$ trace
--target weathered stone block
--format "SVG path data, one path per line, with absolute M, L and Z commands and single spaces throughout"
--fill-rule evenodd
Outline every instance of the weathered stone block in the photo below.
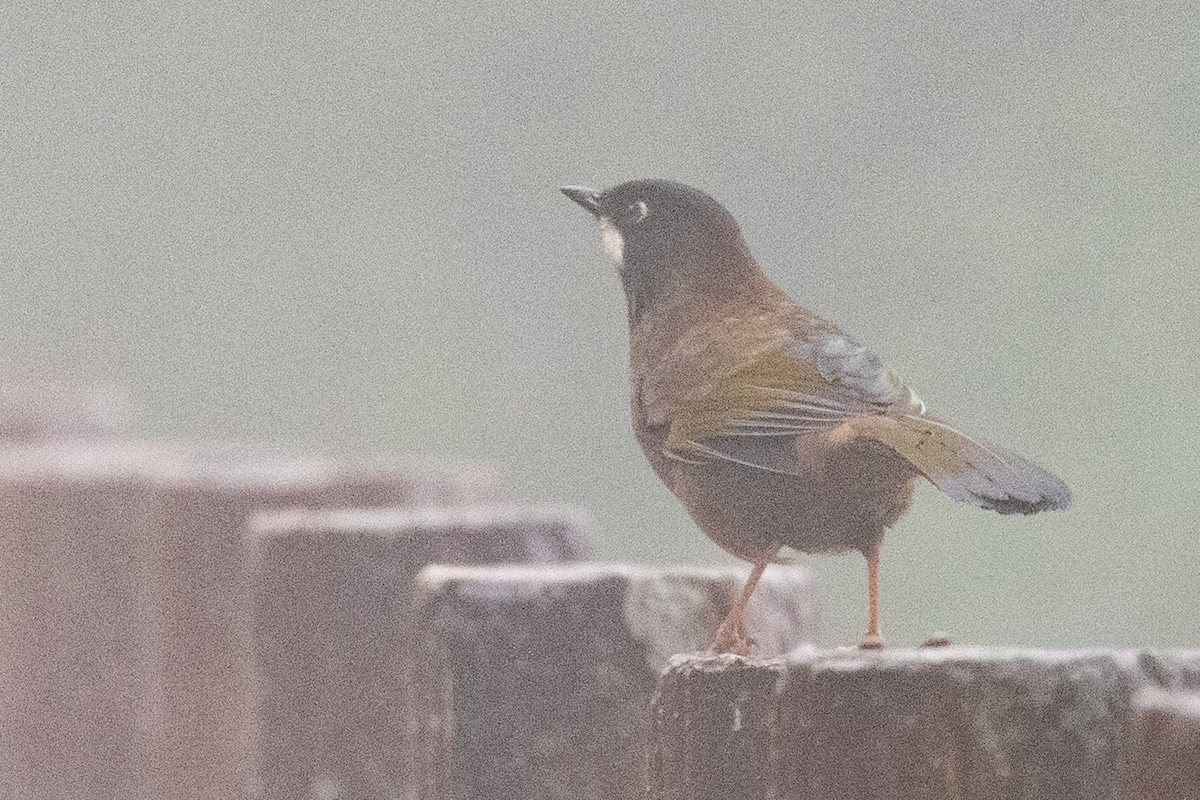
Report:
M 1129 798 L 1134 780 L 1130 749 L 1132 696 L 1144 686 L 1186 686 L 1200 678 L 1200 651 L 1154 654 L 1125 651 L 1044 651 L 948 647 L 939 649 L 829 652 L 803 648 L 778 661 L 753 663 L 737 660 L 677 660 L 664 676 L 655 712 L 652 800 L 720 798 L 927 798 L 1058 798 Z
M 645 763 L 650 724 L 649 707 L 657 676 L 672 654 L 706 648 L 745 578 L 746 570 L 587 564 L 552 568 L 471 568 L 431 567 L 421 574 L 414 618 L 416 638 L 409 670 L 412 696 L 419 699 L 410 740 L 415 755 L 413 796 L 426 800 L 517 798 L 524 800 L 614 800 L 645 797 Z M 800 569 L 769 568 L 749 608 L 749 627 L 764 652 L 777 653 L 816 637 L 816 621 L 809 575 Z
M 415 701 L 404 686 L 405 668 L 422 638 L 408 623 L 417 572 L 430 563 L 563 562 L 581 558 L 590 521 L 578 509 L 556 506 L 487 505 L 366 511 L 288 511 L 261 515 L 252 522 L 258 695 L 259 792 L 269 800 L 320 797 L 360 800 L 407 797 L 404 781 L 411 760 L 403 739 Z

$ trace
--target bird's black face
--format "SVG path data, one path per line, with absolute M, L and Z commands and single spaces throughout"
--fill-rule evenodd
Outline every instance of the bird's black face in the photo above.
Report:
M 584 187 L 563 187 L 562 192 L 600 219 L 606 252 L 624 269 L 628 265 L 640 270 L 662 267 L 732 238 L 741 240 L 737 226 L 731 215 L 706 193 L 685 185 L 665 180 L 638 180 L 621 184 L 602 192 Z

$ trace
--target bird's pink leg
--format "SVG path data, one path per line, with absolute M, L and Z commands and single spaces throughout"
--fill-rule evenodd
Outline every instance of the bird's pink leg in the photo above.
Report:
M 743 656 L 748 656 L 754 641 L 746 634 L 744 614 L 749 600 L 772 556 L 767 556 L 753 563 L 753 568 L 742 591 L 731 606 L 727 615 L 718 628 L 715 638 L 709 650 L 715 653 L 732 653 Z
M 878 566 L 880 546 L 876 545 L 864 553 L 867 560 L 868 576 L 868 630 L 859 647 L 863 649 L 879 649 L 883 647 L 883 640 L 879 628 L 878 601 Z

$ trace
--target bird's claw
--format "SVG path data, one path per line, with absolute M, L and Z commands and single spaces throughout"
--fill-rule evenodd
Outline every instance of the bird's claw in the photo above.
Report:
M 756 643 L 754 639 L 747 635 L 743 626 L 739 624 L 733 625 L 722 623 L 717 630 L 716 637 L 708 649 L 715 654 L 729 653 L 744 657 L 749 656 L 752 649 Z
M 884 639 L 878 634 L 867 634 L 859 644 L 857 649 L 864 650 L 881 650 L 884 646 Z

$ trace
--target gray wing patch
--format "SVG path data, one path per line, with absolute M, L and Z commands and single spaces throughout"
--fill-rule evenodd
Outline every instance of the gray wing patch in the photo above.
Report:
M 831 430 L 857 417 L 869 416 L 895 411 L 920 415 L 924 413 L 924 404 L 893 370 L 889 369 L 875 353 L 844 334 L 834 331 L 817 331 L 788 348 L 789 355 L 803 362 L 814 364 L 828 386 L 818 395 L 782 388 L 754 387 L 762 392 L 773 396 L 778 400 L 770 409 L 752 411 L 731 426 L 730 434 L 741 436 L 772 436 L 816 433 Z
M 810 337 L 808 341 L 796 345 L 793 351 L 799 357 L 807 357 L 813 361 L 822 377 L 836 387 L 852 393 L 860 402 L 885 410 L 895 409 L 909 413 L 924 414 L 924 404 L 916 394 L 905 385 L 900 375 L 886 366 L 878 355 L 852 338 L 841 333 L 821 331 Z

